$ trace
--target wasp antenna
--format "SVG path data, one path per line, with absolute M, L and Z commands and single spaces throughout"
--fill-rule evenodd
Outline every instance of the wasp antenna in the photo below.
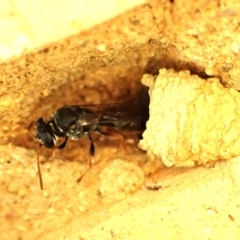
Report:
M 33 120 L 33 123 L 32 121 L 28 127 L 28 131 L 31 137 L 32 136 L 34 138 L 36 138 L 36 135 L 32 133 L 32 127 L 35 122 Z
M 39 180 L 41 190 L 43 190 L 43 184 L 41 171 L 40 164 L 39 155 L 40 149 L 42 145 L 39 145 L 39 147 L 37 153 L 37 165 Z

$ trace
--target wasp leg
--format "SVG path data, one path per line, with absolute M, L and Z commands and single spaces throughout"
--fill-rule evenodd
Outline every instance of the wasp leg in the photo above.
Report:
M 121 133 L 114 129 L 104 128 L 100 128 L 102 129 L 98 129 L 98 132 L 102 134 L 103 135 L 108 136 L 106 137 L 118 139 L 121 141 L 121 147 L 126 151 L 124 152 L 128 152 L 128 151 L 125 139 L 123 135 Z
M 52 157 L 56 156 L 56 154 L 58 154 L 60 150 L 63 150 L 66 146 L 68 139 L 68 137 L 65 137 L 64 141 L 58 146 L 55 146 L 53 152 L 52 153 Z
M 62 142 L 59 146 L 55 147 L 58 148 L 60 150 L 64 149 L 66 146 L 68 139 L 68 137 L 66 137 L 63 143 Z
M 88 167 L 86 171 L 77 179 L 77 182 L 80 182 L 83 178 L 88 172 L 92 167 L 92 160 L 94 156 L 95 152 L 95 146 L 94 146 L 92 137 L 89 131 L 87 135 L 88 136 L 90 143 L 89 156 L 88 163 Z

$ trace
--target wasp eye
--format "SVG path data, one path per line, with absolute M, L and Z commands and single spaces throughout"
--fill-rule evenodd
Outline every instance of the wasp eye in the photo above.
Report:
M 41 118 L 37 121 L 36 126 L 36 135 L 37 139 L 46 147 L 49 148 L 53 148 L 55 145 L 55 137 L 54 133 L 53 133 L 51 128 L 43 118 Z
M 37 136 L 40 141 L 45 147 L 49 148 L 53 148 L 55 146 L 52 136 L 47 132 L 41 132 L 43 133 L 38 133 L 38 135 Z

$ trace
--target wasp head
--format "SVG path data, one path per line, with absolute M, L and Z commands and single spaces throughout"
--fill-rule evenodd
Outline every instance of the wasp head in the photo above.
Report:
M 56 145 L 57 141 L 57 136 L 55 135 L 51 126 L 47 121 L 42 118 L 40 118 L 36 123 L 35 127 L 36 129 L 36 136 L 35 136 L 38 141 L 47 148 L 52 148 Z

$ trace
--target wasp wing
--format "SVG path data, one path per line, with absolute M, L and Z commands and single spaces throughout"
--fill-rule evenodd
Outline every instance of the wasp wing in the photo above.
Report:
M 149 109 L 145 106 L 135 103 L 110 103 L 108 104 L 104 104 L 84 105 L 80 105 L 70 106 L 83 111 L 85 111 L 92 114 L 93 119 L 96 119 L 98 123 L 98 126 L 102 126 L 111 127 L 119 129 L 132 130 L 137 130 L 144 129 L 147 121 L 149 117 Z

